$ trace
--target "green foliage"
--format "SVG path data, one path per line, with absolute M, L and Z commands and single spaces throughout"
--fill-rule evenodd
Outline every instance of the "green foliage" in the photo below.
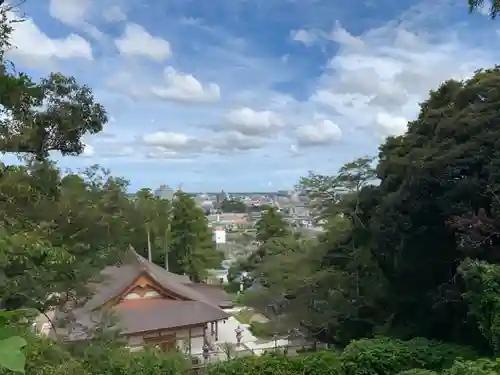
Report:
M 443 372 L 443 375 L 493 375 L 500 374 L 500 360 L 479 359 L 474 361 L 458 361 L 449 369 Z
M 306 374 L 323 375 L 339 375 L 339 363 L 338 356 L 332 352 L 325 351 L 320 352 L 305 354 L 294 357 L 288 357 L 281 354 L 269 353 L 259 357 L 251 356 L 236 359 L 231 361 L 218 363 L 207 368 L 207 375 L 300 375 Z
M 226 199 L 221 202 L 220 209 L 222 212 L 229 213 L 246 213 L 247 211 L 247 207 L 244 202 L 237 200 L 228 200 Z
M 409 369 L 411 370 L 406 370 L 399 373 L 396 375 L 438 375 L 438 373 L 434 371 L 430 370 L 420 369 Z
M 261 219 L 257 222 L 256 227 L 256 238 L 260 243 L 264 243 L 269 240 L 273 238 L 277 238 L 286 236 L 288 232 L 287 229 L 288 226 L 283 217 L 274 207 L 269 207 L 262 215 Z
M 136 374 L 147 375 L 155 375 L 160 374 L 171 375 L 183 374 L 187 373 L 188 364 L 185 358 L 179 354 L 175 353 L 168 354 L 160 351 L 154 348 L 149 348 L 136 352 L 131 352 L 124 348 L 113 345 L 108 345 L 104 343 L 96 343 L 85 348 L 83 352 L 77 354 L 77 359 L 85 364 L 86 369 L 90 374 L 111 375 L 119 374 L 122 375 Z
M 24 353 L 20 350 L 27 345 L 26 340 L 18 336 L 12 336 L 4 339 L 0 339 L 0 368 L 5 368 L 11 371 L 25 373 L 25 358 Z
M 475 261 L 468 259 L 459 266 L 459 272 L 465 281 L 467 290 L 464 296 L 469 304 L 469 313 L 477 322 L 480 331 L 488 341 L 495 354 L 500 354 L 500 266 L 482 261 Z
M 175 273 L 189 275 L 193 281 L 199 281 L 204 279 L 206 270 L 212 268 L 218 267 L 223 259 L 223 254 L 216 249 L 212 237 L 212 233 L 208 225 L 208 221 L 202 209 L 198 207 L 192 197 L 182 192 L 177 192 L 172 203 L 171 236 L 169 244 L 170 270 Z
M 277 330 L 279 327 L 275 324 L 268 322 L 262 322 L 254 321 L 250 323 L 249 327 L 249 331 L 256 337 L 260 339 L 271 339 L 274 335 L 278 333 Z
M 345 348 L 341 356 L 343 373 L 346 375 L 362 375 L 366 374 L 389 375 L 416 368 L 437 371 L 450 367 L 456 359 L 465 358 L 463 359 L 473 358 L 477 355 L 472 349 L 455 345 L 446 344 L 435 341 L 419 338 L 407 341 L 388 338 L 381 338 L 379 339 L 365 339 L 354 341 Z

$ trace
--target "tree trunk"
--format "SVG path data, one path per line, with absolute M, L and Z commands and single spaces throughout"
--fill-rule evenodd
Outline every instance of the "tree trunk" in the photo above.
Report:
M 149 226 L 146 226 L 147 235 L 148 251 L 148 259 L 151 263 L 152 261 L 152 253 L 151 244 L 150 233 Z
M 168 272 L 169 270 L 169 257 L 168 240 L 168 236 L 170 229 L 170 224 L 169 224 L 165 234 L 165 268 Z

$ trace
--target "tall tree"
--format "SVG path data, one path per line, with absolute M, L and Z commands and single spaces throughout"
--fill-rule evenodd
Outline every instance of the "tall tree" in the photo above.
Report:
M 170 232 L 169 251 L 170 270 L 175 273 L 184 274 L 189 275 L 192 280 L 197 281 L 203 280 L 206 275 L 206 270 L 212 268 L 218 267 L 223 259 L 223 254 L 217 250 L 212 239 L 212 234 L 208 225 L 208 221 L 204 214 L 203 210 L 197 206 L 193 198 L 182 191 L 178 191 L 175 196 L 172 202 L 172 215 Z
M 480 338 L 476 323 L 468 313 L 468 309 L 461 296 L 464 290 L 457 269 L 466 256 L 497 263 L 498 202 L 500 154 L 498 142 L 498 114 L 497 107 L 500 102 L 500 68 L 479 71 L 471 78 L 462 82 L 451 80 L 444 83 L 423 102 L 417 119 L 409 123 L 407 132 L 403 136 L 390 138 L 380 147 L 380 160 L 377 170 L 381 182 L 379 190 L 382 199 L 372 220 L 374 255 L 390 286 L 390 299 L 393 331 L 409 335 L 421 334 L 441 339 L 465 341 L 479 346 Z M 490 237 L 487 241 L 478 240 L 478 232 Z
M 169 229 L 171 218 L 171 205 L 169 201 L 158 197 L 155 197 L 149 189 L 141 189 L 135 195 L 134 206 L 133 213 L 135 217 L 130 219 L 134 222 L 134 228 L 137 228 L 137 235 L 132 244 L 141 254 L 144 250 L 148 250 L 144 255 L 160 266 L 168 268 L 168 240 L 170 229 Z
M 277 210 L 275 207 L 268 207 L 262 215 L 256 225 L 256 238 L 260 243 L 264 243 L 272 238 L 282 237 L 288 234 L 288 225 L 283 217 Z

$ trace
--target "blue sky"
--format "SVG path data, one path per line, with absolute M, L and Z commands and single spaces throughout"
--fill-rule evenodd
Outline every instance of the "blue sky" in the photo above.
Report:
M 344 163 L 360 156 L 377 154 L 377 145 L 387 136 L 404 132 L 407 121 L 416 117 L 419 102 L 444 79 L 468 77 L 476 68 L 493 66 L 500 58 L 500 26 L 480 12 L 471 16 L 467 13 L 466 0 L 401 1 L 377 0 L 202 0 L 28 0 L 20 9 L 28 20 L 19 24 L 13 34 L 13 42 L 17 47 L 10 56 L 18 68 L 38 79 L 53 70 L 75 76 L 79 82 L 91 86 L 97 98 L 106 108 L 111 118 L 102 134 L 85 138 L 87 152 L 78 157 L 57 158 L 61 167 L 75 170 L 97 163 L 130 181 L 132 191 L 142 187 L 154 188 L 166 182 L 174 187 L 181 183 L 187 191 L 287 190 L 310 170 L 322 173 L 333 173 Z

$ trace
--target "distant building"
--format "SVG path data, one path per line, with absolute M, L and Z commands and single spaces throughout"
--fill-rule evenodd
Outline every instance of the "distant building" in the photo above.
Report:
M 173 189 L 172 189 L 167 185 L 161 185 L 159 188 L 154 191 L 154 194 L 155 196 L 163 199 L 172 200 L 174 196 L 175 192 Z
M 223 190 L 218 194 L 217 195 L 216 199 L 217 203 L 220 203 L 224 201 L 225 200 L 229 200 L 230 198 L 229 194 L 225 192 Z

